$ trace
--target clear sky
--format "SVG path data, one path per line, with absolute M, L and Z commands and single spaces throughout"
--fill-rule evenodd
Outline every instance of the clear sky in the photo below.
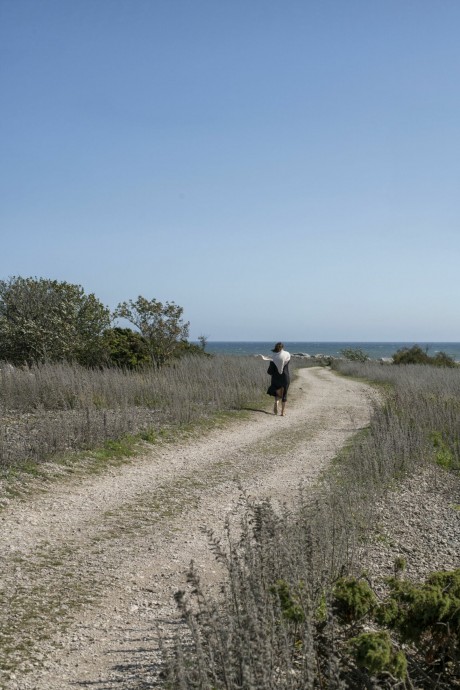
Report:
M 203 333 L 211 340 L 319 340 L 460 341 L 460 0 L 0 0 L 0 278 L 36 276 L 78 283 L 111 307 L 140 295 L 182 305 L 192 339 Z

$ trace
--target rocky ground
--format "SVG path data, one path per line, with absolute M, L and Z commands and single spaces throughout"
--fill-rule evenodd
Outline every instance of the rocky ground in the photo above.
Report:
M 382 500 L 377 506 L 377 519 L 371 534 L 371 542 L 366 545 L 362 561 L 363 569 L 368 571 L 378 589 L 380 580 L 394 574 L 394 563 L 397 558 L 405 559 L 406 567 L 404 576 L 414 581 L 421 581 L 430 573 L 437 570 L 452 570 L 460 567 L 460 476 L 448 473 L 436 465 L 429 465 L 419 475 L 407 478 Z

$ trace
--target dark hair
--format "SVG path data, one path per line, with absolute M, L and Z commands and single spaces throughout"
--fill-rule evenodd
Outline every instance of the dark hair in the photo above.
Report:
M 284 345 L 282 342 L 277 342 L 272 350 L 272 352 L 276 352 L 277 353 L 281 351 L 284 347 Z

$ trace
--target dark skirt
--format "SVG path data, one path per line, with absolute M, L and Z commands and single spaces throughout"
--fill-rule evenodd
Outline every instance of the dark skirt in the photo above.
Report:
M 290 380 L 289 367 L 287 363 L 283 369 L 283 372 L 280 374 L 275 364 L 271 363 L 268 369 L 267 373 L 271 374 L 271 383 L 267 391 L 267 395 L 276 396 L 279 389 L 283 389 L 282 400 L 285 401 L 287 397 L 287 392 L 290 384 Z

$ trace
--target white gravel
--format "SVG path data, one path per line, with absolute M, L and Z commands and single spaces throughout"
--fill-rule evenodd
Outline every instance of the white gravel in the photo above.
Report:
M 370 542 L 363 553 L 362 566 L 372 580 L 377 591 L 384 591 L 382 584 L 383 579 L 394 574 L 394 564 L 396 559 L 403 558 L 406 563 L 404 577 L 421 583 L 431 572 L 439 570 L 452 570 L 460 567 L 460 478 L 457 474 L 449 473 L 434 464 L 422 468 L 418 475 L 408 477 L 378 503 Z

